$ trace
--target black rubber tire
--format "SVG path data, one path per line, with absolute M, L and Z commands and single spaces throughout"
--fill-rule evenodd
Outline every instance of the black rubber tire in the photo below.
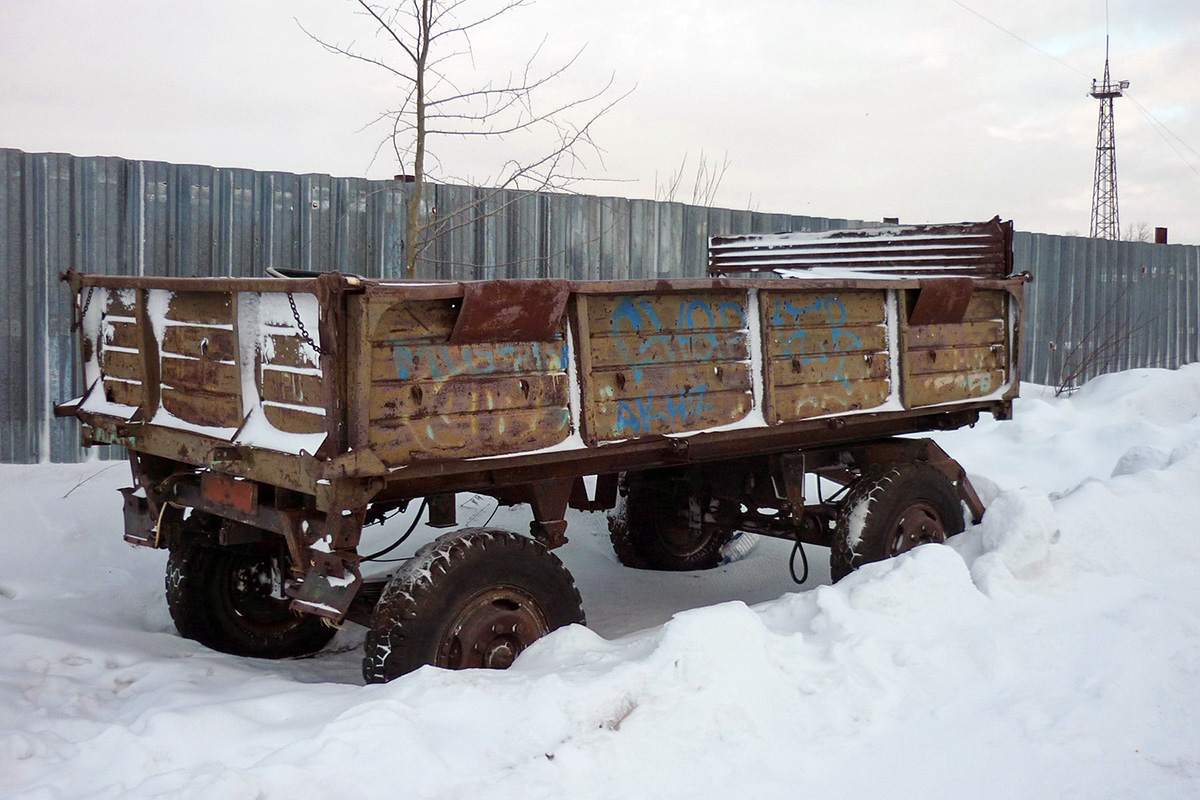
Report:
M 387 682 L 427 664 L 452 669 L 471 667 L 505 668 L 531 643 L 547 633 L 572 623 L 585 624 L 582 600 L 571 575 L 559 559 L 540 542 L 502 529 L 469 528 L 445 534 L 419 550 L 390 580 L 376 606 L 364 647 L 363 676 L 368 683 Z
M 215 650 L 234 655 L 276 659 L 309 655 L 322 649 L 337 631 L 317 617 L 291 611 L 288 599 L 270 596 L 270 584 L 262 579 L 277 569 L 286 570 L 287 564 L 272 564 L 285 557 L 273 553 L 223 547 L 197 540 L 184 540 L 171 550 L 166 571 L 166 596 L 170 613 L 180 634 Z
M 663 571 L 687 571 L 711 569 L 719 566 L 722 560 L 722 549 L 732 538 L 735 532 L 735 523 L 710 520 L 703 523 L 698 534 L 688 530 L 689 485 L 685 473 L 677 470 L 662 470 L 627 474 L 623 479 L 621 496 L 616 507 L 607 515 L 610 539 L 618 561 L 627 567 Z M 710 503 L 710 514 L 721 515 L 721 505 Z
M 925 463 L 869 468 L 852 485 L 840 509 L 830 556 L 831 578 L 836 581 L 863 565 L 893 557 L 922 544 L 940 542 L 964 529 L 964 517 L 960 499 L 954 484 L 943 474 Z

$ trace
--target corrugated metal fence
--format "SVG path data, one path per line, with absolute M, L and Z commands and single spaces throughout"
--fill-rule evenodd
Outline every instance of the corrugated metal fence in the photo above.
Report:
M 51 405 L 79 394 L 68 291 L 57 279 L 67 268 L 109 274 L 260 276 L 266 268 L 335 269 L 371 277 L 396 277 L 404 260 L 405 185 L 401 183 L 49 154 L 0 149 L 0 268 L 6 316 L 0 347 L 0 462 L 75 461 L 88 456 L 78 447 L 75 422 L 52 419 Z M 709 235 L 857 227 L 862 221 L 704 208 L 677 203 L 572 195 L 525 194 L 449 186 L 433 186 L 424 211 L 443 231 L 425 254 L 422 278 L 566 277 L 574 279 L 703 276 Z M 1035 272 L 1027 319 L 1026 377 L 1051 384 L 1076 371 L 1083 377 L 1132 366 L 1172 366 L 1197 360 L 1197 280 L 1199 247 L 1097 242 L 1071 237 L 1017 234 L 1017 267 Z

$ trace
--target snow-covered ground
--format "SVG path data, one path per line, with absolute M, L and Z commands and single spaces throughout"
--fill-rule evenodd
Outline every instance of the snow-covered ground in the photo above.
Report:
M 165 555 L 122 544 L 119 487 L 128 481 L 124 465 L 0 467 L 0 798 L 660 798 L 1190 798 L 1200 796 L 1200 364 L 1177 371 L 1140 370 L 1098 379 L 1067 400 L 1027 386 L 1015 420 L 937 436 L 992 502 L 985 521 L 944 546 L 928 546 L 830 585 L 825 553 L 810 547 L 814 575 L 798 590 L 786 574 L 787 543 L 763 540 L 747 557 L 708 573 L 659 574 L 621 568 L 612 555 L 601 515 L 573 516 L 570 545 L 558 551 L 580 584 L 591 626 L 565 629 L 539 642 L 506 672 L 423 670 L 386 685 L 361 686 L 358 650 L 364 631 L 348 625 L 324 655 L 285 662 L 256 661 L 211 652 L 175 634 L 161 593 Z M 492 514 L 493 501 L 463 496 L 459 519 L 480 524 Z M 501 508 L 491 524 L 524 531 L 528 516 Z M 399 518 L 365 544 L 383 544 L 407 524 Z

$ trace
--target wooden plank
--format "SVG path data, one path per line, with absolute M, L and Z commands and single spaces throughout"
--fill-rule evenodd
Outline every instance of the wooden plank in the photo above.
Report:
M 906 395 L 908 407 L 917 407 L 981 397 L 993 393 L 1002 387 L 1004 382 L 1004 372 L 1000 370 L 991 371 L 942 373 L 911 376 L 908 381 Z
M 324 415 L 312 413 L 297 409 L 264 403 L 263 408 L 266 418 L 277 429 L 285 432 L 305 434 L 322 432 L 326 430 L 326 419 Z
M 141 382 L 143 378 L 143 367 L 140 353 L 115 350 L 102 347 L 99 357 L 102 372 L 107 376 Z
M 104 344 L 137 350 L 141 340 L 136 322 L 131 321 L 123 321 L 105 320 L 105 330 Z
M 172 414 L 180 419 L 199 425 L 229 428 L 236 428 L 241 424 L 242 418 L 240 404 L 240 399 L 236 396 L 184 390 L 163 386 L 161 397 L 162 406 Z
M 1002 370 L 1007 363 L 1007 354 L 1004 347 L 998 345 L 989 347 L 920 350 L 910 351 L 909 366 L 910 374 L 922 374 L 960 372 L 972 372 Z
M 510 376 L 478 378 L 462 377 L 439 381 L 394 381 L 374 383 L 371 388 L 370 407 L 371 424 L 384 421 L 521 409 L 533 409 L 547 407 L 568 407 L 568 384 L 566 374 L 560 373 L 551 375 Z
M 269 369 L 262 370 L 260 395 L 262 400 L 323 409 L 324 395 L 320 375 Z
M 1005 298 L 1007 293 L 1003 291 L 975 291 L 967 308 L 964 317 L 964 321 L 1002 320 L 1006 318 L 1005 309 Z
M 773 423 L 788 422 L 817 416 L 875 408 L 883 404 L 889 396 L 890 386 L 888 380 L 872 380 L 851 383 L 849 387 L 842 383 L 811 384 L 774 387 L 772 405 L 768 410 L 768 420 Z
M 1005 324 L 999 321 L 966 322 L 960 325 L 952 324 L 917 326 L 906 328 L 906 342 L 909 349 L 973 347 L 995 344 L 1003 344 L 1005 340 Z
M 596 403 L 596 437 L 601 440 L 619 440 L 641 436 L 688 432 L 733 423 L 745 417 L 752 405 L 752 394 L 748 391 L 732 391 L 710 392 L 704 387 L 695 387 L 690 390 L 677 390 L 672 394 Z
M 163 353 L 171 353 L 196 358 L 203 358 L 219 361 L 235 362 L 237 355 L 234 332 L 228 329 L 202 326 L 192 326 L 170 325 L 165 328 L 161 349 Z
M 740 330 L 746 328 L 745 292 L 733 290 L 641 295 L 597 295 L 588 297 L 588 319 L 591 332 L 621 335 L 641 333 L 645 334 L 678 331 Z
M 461 299 L 452 299 L 391 302 L 373 298 L 369 312 L 371 323 L 368 340 L 377 343 L 425 342 L 446 342 L 457 319 Z
M 746 332 L 741 330 L 700 333 L 657 334 L 628 334 L 620 336 L 593 335 L 590 343 L 593 368 L 618 367 L 635 367 L 654 364 L 723 362 L 749 361 L 750 356 Z
M 794 356 L 805 358 L 824 358 L 848 352 L 882 352 L 887 350 L 886 328 L 876 325 L 863 326 L 813 327 L 807 329 L 773 328 L 768 332 L 768 353 L 769 357 Z
M 542 374 L 564 371 L 567 359 L 565 342 L 541 343 L 487 344 L 454 346 L 448 345 L 378 345 L 372 348 L 372 381 L 407 380 L 438 380 L 463 375 L 478 376 L 509 374 Z
M 319 367 L 319 358 L 312 349 L 296 334 L 272 334 L 264 337 L 262 345 L 263 363 L 295 368 L 304 368 L 315 369 Z
M 196 292 L 177 292 L 170 300 L 166 314 L 167 319 L 176 321 L 203 324 L 232 324 L 234 320 L 234 312 L 231 292 Z
M 805 328 L 820 326 L 849 326 L 875 324 L 883 324 L 886 312 L 886 293 L 882 291 L 795 291 L 781 292 L 772 290 L 763 292 L 762 297 L 768 327 Z
M 890 368 L 888 353 L 851 353 L 835 354 L 827 358 L 809 359 L 798 357 L 771 359 L 768 378 L 772 385 L 779 387 L 809 384 L 839 383 L 885 379 L 889 376 Z
M 194 390 L 213 394 L 238 396 L 240 392 L 240 378 L 235 364 L 198 359 L 188 359 L 169 357 L 163 357 L 161 364 L 161 380 L 164 385 L 183 390 Z
M 590 386 L 589 397 L 598 400 L 624 400 L 654 396 L 663 396 L 701 386 L 710 392 L 733 390 L 749 390 L 752 385 L 749 363 L 741 362 L 698 365 L 668 365 L 644 367 L 637 371 L 630 369 L 610 369 L 593 371 L 588 382 Z
M 105 397 L 110 402 L 137 407 L 142 405 L 143 388 L 141 383 L 130 383 L 105 379 L 104 384 Z
M 369 428 L 369 447 L 387 466 L 401 466 L 420 459 L 465 458 L 505 455 L 548 447 L 566 440 L 571 430 L 569 412 L 564 408 L 533 409 L 427 418 L 419 421 L 408 421 L 396 426 L 376 424 Z

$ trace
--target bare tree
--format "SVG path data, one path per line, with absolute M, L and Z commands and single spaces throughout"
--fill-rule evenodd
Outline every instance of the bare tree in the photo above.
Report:
M 527 0 L 407 0 L 391 6 L 352 0 L 376 36 L 371 45 L 333 43 L 304 30 L 327 50 L 386 71 L 400 84 L 402 96 L 398 105 L 382 112 L 375 121 L 388 129 L 379 149 L 389 148 L 411 184 L 407 204 L 407 230 L 404 278 L 416 277 L 418 262 L 435 238 L 472 222 L 487 202 L 504 190 L 566 190 L 578 180 L 585 153 L 599 158 L 600 152 L 591 138 L 592 127 L 623 95 L 612 98 L 612 77 L 599 91 L 543 103 L 583 50 L 556 65 L 542 66 L 540 55 L 545 39 L 516 71 L 479 80 L 473 41 L 487 25 L 531 2 Z M 473 183 L 490 188 L 488 196 L 459 209 L 439 209 L 435 215 L 421 213 L 429 181 L 455 179 L 444 173 L 437 143 L 449 140 L 508 141 L 521 136 L 536 138 L 541 144 L 533 155 L 501 157 L 496 173 Z
M 1121 240 L 1139 242 L 1151 242 L 1153 239 L 1153 232 L 1149 222 L 1141 221 L 1129 225 L 1121 236 Z
M 711 206 L 726 172 L 730 165 L 727 153 L 720 163 L 710 162 L 702 149 L 692 179 L 691 204 L 701 206 Z M 679 193 L 683 189 L 689 156 L 686 152 L 678 169 L 670 173 L 660 182 L 656 173 L 655 190 L 655 199 L 661 201 L 674 201 L 679 199 Z
M 1131 317 L 1122 296 L 1118 296 L 1102 307 L 1098 306 L 1089 326 L 1085 321 L 1082 306 L 1077 305 L 1069 311 L 1060 315 L 1048 347 L 1052 351 L 1057 351 L 1058 371 L 1055 387 L 1056 396 L 1068 394 L 1089 379 L 1127 366 L 1128 357 L 1146 337 L 1157 318 L 1145 312 L 1136 313 Z

